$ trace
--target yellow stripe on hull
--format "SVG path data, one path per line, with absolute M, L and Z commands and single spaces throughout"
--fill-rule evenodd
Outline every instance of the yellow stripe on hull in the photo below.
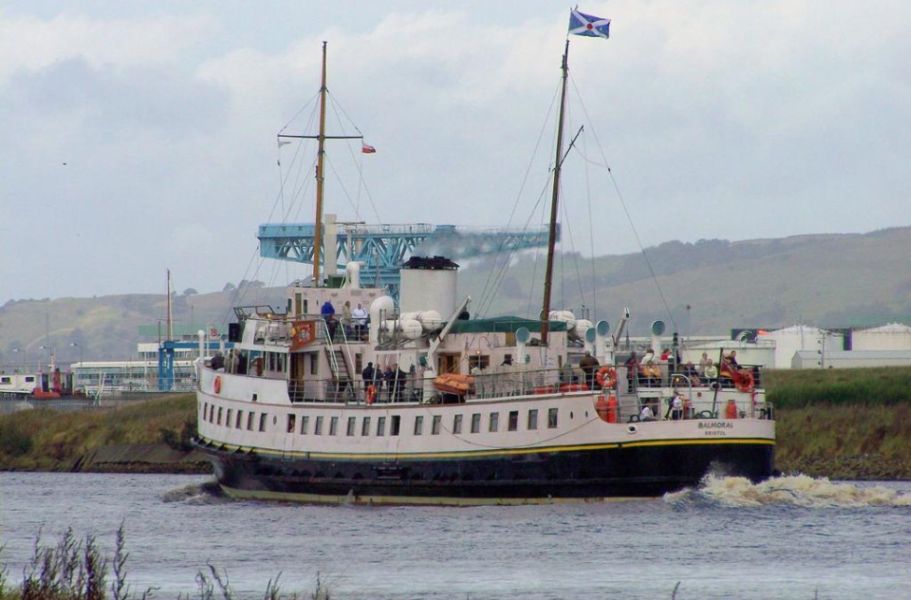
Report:
M 478 458 L 548 453 L 556 453 L 643 447 L 694 445 L 775 445 L 775 440 L 766 438 L 713 438 L 709 439 L 691 439 L 659 440 L 618 443 L 538 447 L 511 449 L 423 453 L 340 453 L 318 452 L 282 451 L 252 448 L 222 444 L 213 440 L 205 440 L 215 445 L 222 446 L 228 451 L 240 450 L 241 452 L 252 450 L 261 455 L 281 457 L 294 457 L 321 460 L 366 460 L 437 459 Z

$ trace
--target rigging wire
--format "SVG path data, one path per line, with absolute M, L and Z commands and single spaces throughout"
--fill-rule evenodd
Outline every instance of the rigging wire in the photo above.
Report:
M 594 221 L 592 206 L 591 185 L 590 178 L 589 163 L 583 159 L 588 215 L 590 252 L 591 278 L 591 287 L 592 297 L 591 312 L 587 318 L 594 320 L 597 314 L 597 301 L 598 295 L 596 292 L 596 270 L 593 227 Z M 584 136 L 582 142 L 583 150 L 587 147 L 586 138 Z
M 638 246 L 657 289 L 662 302 L 675 331 L 678 329 L 677 324 L 651 262 L 634 223 L 622 193 L 610 167 L 596 131 L 592 127 L 592 133 L 602 159 L 601 164 L 582 155 L 583 159 L 589 161 L 591 164 L 604 167 L 607 171 L 615 191 L 632 230 Z M 575 83 L 574 79 L 570 77 L 586 119 L 591 122 L 587 109 Z
M 355 160 L 350 145 L 348 145 L 349 152 L 352 156 L 352 161 L 356 166 L 358 173 L 358 200 L 355 207 L 355 215 L 356 219 L 360 219 L 360 205 L 359 200 L 360 194 L 360 190 L 363 189 L 366 195 L 371 208 L 377 220 L 377 224 L 383 222 L 373 198 L 363 176 L 363 157 L 359 160 Z M 363 134 L 345 110 L 341 103 L 338 99 L 327 90 L 331 103 L 332 108 L 341 112 L 359 135 L 363 136 Z M 341 129 L 342 126 L 341 121 L 337 112 L 334 113 Z
M 536 140 L 534 148 L 519 189 L 516 195 L 507 223 L 507 227 L 511 225 L 518 209 L 521 197 L 528 182 L 531 171 L 550 118 L 554 111 L 554 106 L 560 90 L 559 85 L 555 90 L 548 108 L 546 112 L 547 118 L 545 118 Z M 489 269 L 479 302 L 479 314 L 484 314 L 491 304 L 498 288 L 504 278 L 515 251 L 509 250 L 503 265 L 498 273 L 495 268 Z M 522 230 L 527 231 L 533 215 L 543 196 L 545 185 Z M 496 256 L 500 255 L 506 242 L 504 238 L 500 243 Z

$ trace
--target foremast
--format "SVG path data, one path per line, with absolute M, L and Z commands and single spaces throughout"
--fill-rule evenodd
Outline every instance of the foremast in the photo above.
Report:
M 325 132 L 326 112 L 326 102 L 328 93 L 327 80 L 327 42 L 323 40 L 322 49 L 321 82 L 319 91 L 320 101 L 319 129 L 317 135 L 301 135 L 279 134 L 278 138 L 307 139 L 316 139 L 318 143 L 318 150 L 316 170 L 316 192 L 313 259 L 313 285 L 319 287 L 321 284 L 320 265 L 322 258 L 322 229 L 324 182 L 325 140 L 330 139 L 363 139 L 363 135 L 349 136 L 327 136 Z

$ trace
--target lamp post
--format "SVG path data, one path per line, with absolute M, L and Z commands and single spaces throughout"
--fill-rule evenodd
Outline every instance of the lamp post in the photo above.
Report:
M 68 345 L 71 347 L 79 348 L 79 360 L 80 366 L 83 361 L 84 348 L 79 343 L 75 342 L 72 342 Z

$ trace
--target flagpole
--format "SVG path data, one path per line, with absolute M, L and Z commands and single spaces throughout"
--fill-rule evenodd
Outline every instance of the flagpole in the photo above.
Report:
M 568 71 L 568 60 L 569 38 L 566 39 L 565 50 L 562 60 L 562 83 L 561 100 L 559 112 L 555 162 L 554 169 L 551 211 L 549 229 L 548 248 L 544 287 L 544 295 L 541 316 L 541 343 L 547 346 L 549 330 L 549 316 L 551 301 L 551 293 L 558 210 L 560 176 L 562 159 L 562 150 Z

